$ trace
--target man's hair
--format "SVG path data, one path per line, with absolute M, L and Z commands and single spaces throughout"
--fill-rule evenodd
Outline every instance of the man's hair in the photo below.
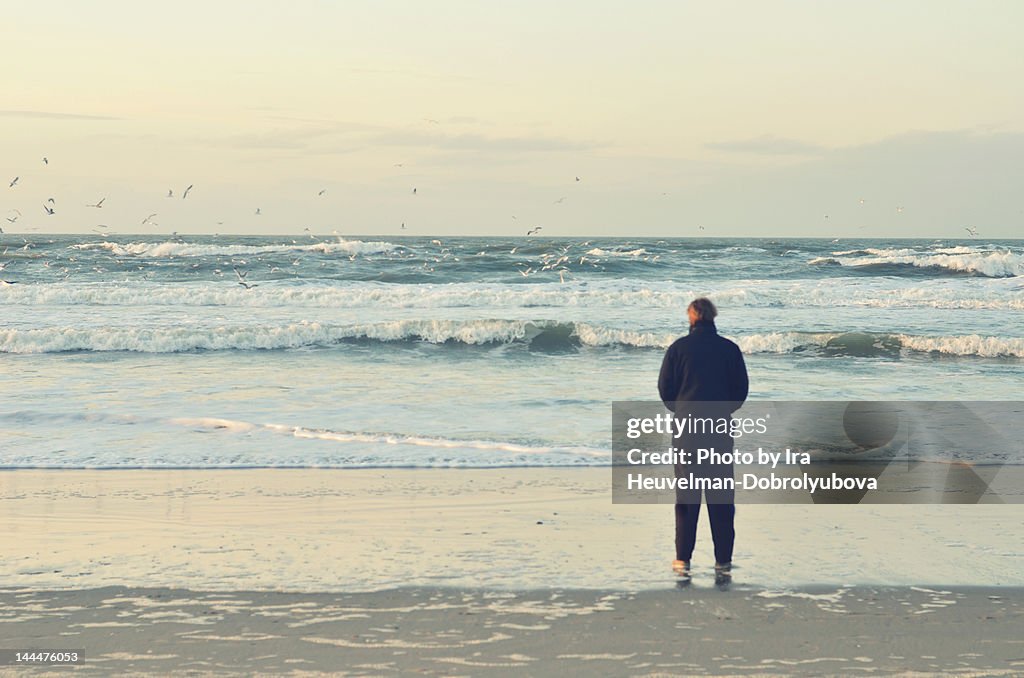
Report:
M 699 320 L 709 321 L 714 319 L 717 315 L 717 309 L 711 300 L 702 297 L 693 300 L 688 307 L 688 311 L 692 310 Z

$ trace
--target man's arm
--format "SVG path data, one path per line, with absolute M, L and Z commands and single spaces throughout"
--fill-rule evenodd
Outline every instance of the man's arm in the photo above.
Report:
M 730 389 L 731 399 L 736 405 L 735 409 L 739 409 L 745 401 L 748 395 L 749 389 L 749 384 L 748 375 L 742 351 L 736 346 L 736 355 L 732 372 L 731 377 Z
M 667 350 L 663 360 L 659 375 L 658 386 L 661 399 L 665 405 L 670 411 L 674 411 L 674 403 L 678 395 L 681 384 L 681 366 L 675 355 L 674 345 Z

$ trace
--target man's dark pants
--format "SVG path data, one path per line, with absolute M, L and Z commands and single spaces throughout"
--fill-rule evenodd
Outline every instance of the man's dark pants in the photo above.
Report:
M 735 508 L 734 501 L 734 489 L 706 489 L 703 493 L 707 503 L 712 533 L 716 563 L 731 563 L 735 536 L 734 525 Z M 695 545 L 698 521 L 701 505 L 702 489 L 686 489 L 676 491 L 675 518 L 675 535 L 676 559 L 690 562 Z M 676 464 L 675 477 L 680 478 L 711 479 L 725 480 L 734 478 L 732 464 L 712 464 L 706 463 Z M 728 436 L 717 436 L 713 438 L 675 438 L 674 446 L 692 453 L 691 459 L 695 459 L 697 448 L 712 449 L 720 453 L 733 451 L 733 439 Z

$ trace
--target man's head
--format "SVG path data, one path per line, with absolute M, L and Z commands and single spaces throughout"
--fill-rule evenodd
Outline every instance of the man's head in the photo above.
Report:
M 688 305 L 687 312 L 689 322 L 691 326 L 701 321 L 708 322 L 712 322 L 717 315 L 717 310 L 714 304 L 708 299 L 702 297 L 694 300 Z

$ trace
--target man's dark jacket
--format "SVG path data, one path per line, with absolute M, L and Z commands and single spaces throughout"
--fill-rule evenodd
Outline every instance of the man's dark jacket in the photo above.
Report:
M 659 390 L 661 399 L 670 410 L 677 411 L 676 403 L 710 402 L 728 403 L 728 415 L 739 408 L 748 396 L 748 377 L 744 360 L 739 348 L 734 342 L 719 335 L 714 323 L 710 321 L 699 321 L 690 328 L 689 334 L 679 338 L 667 349 L 659 376 Z

